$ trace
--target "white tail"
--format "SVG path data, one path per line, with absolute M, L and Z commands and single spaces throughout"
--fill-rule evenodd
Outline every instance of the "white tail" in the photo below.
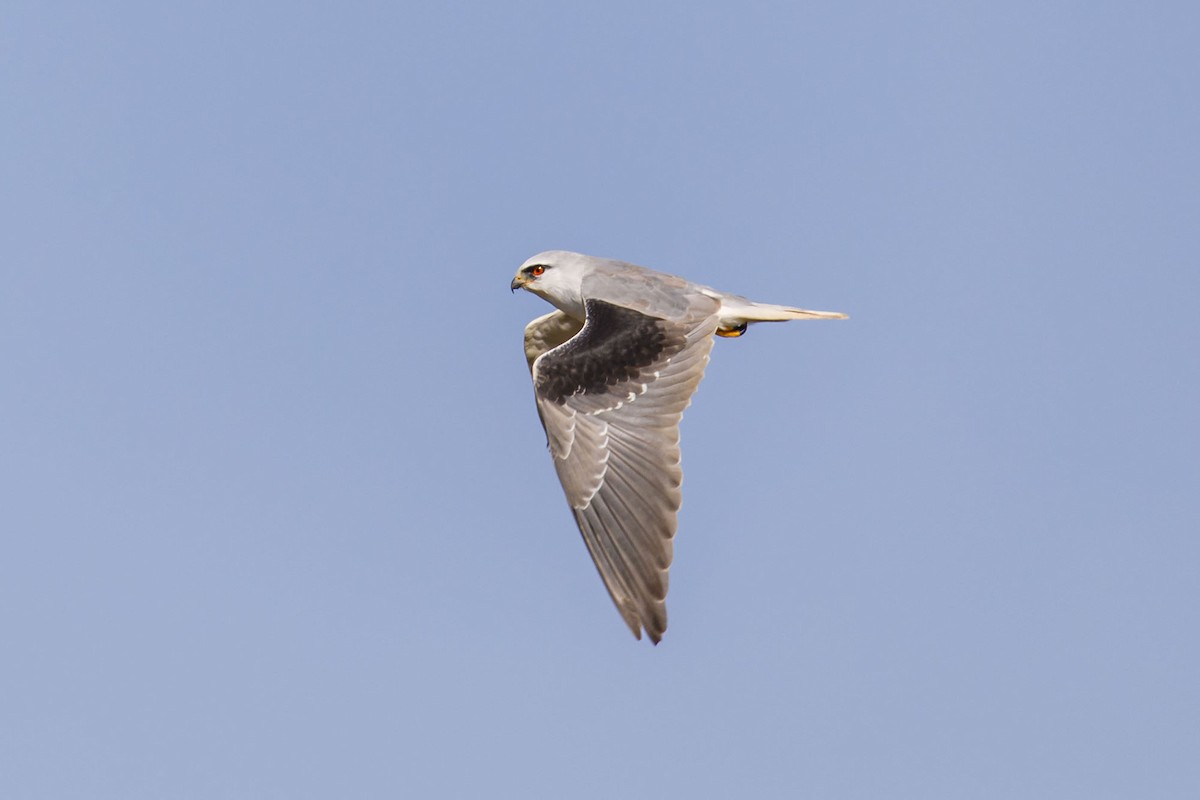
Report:
M 848 317 L 844 313 L 810 310 L 755 302 L 742 299 L 727 297 L 722 299 L 720 326 L 724 328 L 736 329 L 753 322 L 770 322 L 809 319 L 844 319 Z

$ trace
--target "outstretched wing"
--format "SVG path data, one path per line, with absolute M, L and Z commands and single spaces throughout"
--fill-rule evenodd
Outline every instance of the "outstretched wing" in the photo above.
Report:
M 597 299 L 585 301 L 586 321 L 576 335 L 534 357 L 532 373 L 538 407 L 559 478 L 588 549 L 617 608 L 637 639 L 643 630 L 657 644 L 667 626 L 665 603 L 682 478 L 678 425 L 707 365 L 720 304 L 702 296 L 682 319 L 668 319 Z M 527 356 L 567 331 L 573 322 L 557 311 L 534 322 L 526 332 Z
M 572 318 L 558 309 L 529 322 L 524 331 L 524 347 L 528 365 L 531 371 L 535 360 L 542 354 L 567 341 L 582 329 L 583 323 Z

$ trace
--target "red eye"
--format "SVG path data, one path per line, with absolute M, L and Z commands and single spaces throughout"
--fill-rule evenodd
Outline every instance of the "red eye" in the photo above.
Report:
M 530 270 L 530 274 L 535 277 L 541 276 L 545 271 L 545 267 L 541 265 L 536 265 L 538 266 L 533 266 Z

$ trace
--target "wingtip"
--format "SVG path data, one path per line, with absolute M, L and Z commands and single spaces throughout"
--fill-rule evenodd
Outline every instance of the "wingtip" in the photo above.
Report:
M 640 642 L 642 638 L 643 630 L 652 644 L 656 646 L 660 643 L 665 633 L 665 628 L 659 630 L 644 626 L 640 623 L 637 623 L 627 620 L 629 627 L 635 638 Z

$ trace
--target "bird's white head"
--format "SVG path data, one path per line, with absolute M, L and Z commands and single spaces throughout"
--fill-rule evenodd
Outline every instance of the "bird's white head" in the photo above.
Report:
M 568 251 L 546 251 L 530 258 L 519 268 L 511 283 L 511 290 L 522 288 L 550 302 L 569 316 L 582 321 L 585 315 L 582 287 L 584 277 L 588 270 L 592 257 Z

